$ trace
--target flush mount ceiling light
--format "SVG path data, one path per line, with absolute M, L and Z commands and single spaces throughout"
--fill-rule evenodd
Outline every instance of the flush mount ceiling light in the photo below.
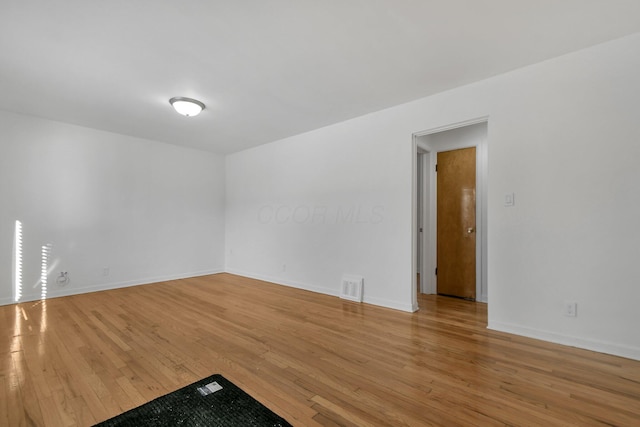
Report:
M 205 107 L 203 103 L 197 100 L 191 98 L 183 97 L 172 97 L 169 101 L 173 108 L 180 114 L 189 117 L 198 115 Z

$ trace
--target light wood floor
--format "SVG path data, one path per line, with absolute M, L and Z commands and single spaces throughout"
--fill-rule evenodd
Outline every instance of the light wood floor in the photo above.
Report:
M 486 330 L 486 305 L 434 296 L 420 296 L 421 311 L 412 314 L 371 306 L 225 274 L 0 307 L 0 426 L 89 426 L 214 373 L 220 373 L 296 426 L 391 426 L 578 425 L 640 425 L 640 362 Z

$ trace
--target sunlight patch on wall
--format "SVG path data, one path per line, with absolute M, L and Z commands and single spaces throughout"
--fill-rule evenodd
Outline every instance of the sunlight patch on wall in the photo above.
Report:
M 22 225 L 21 221 L 17 220 L 15 221 L 14 244 L 14 252 L 13 275 L 14 285 L 13 289 L 14 293 L 14 301 L 19 302 L 22 297 Z
M 47 298 L 47 277 L 49 273 L 49 258 L 51 250 L 51 244 L 47 244 L 42 246 L 41 257 L 41 275 L 40 279 L 41 291 L 41 299 L 44 300 Z

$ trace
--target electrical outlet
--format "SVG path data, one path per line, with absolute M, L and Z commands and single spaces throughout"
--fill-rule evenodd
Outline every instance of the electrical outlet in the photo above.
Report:
M 567 301 L 564 304 L 564 315 L 568 317 L 576 317 L 577 315 L 577 302 Z
M 69 275 L 67 271 L 61 271 L 59 276 L 57 277 L 55 281 L 58 286 L 63 287 L 69 284 L 70 280 Z
M 102 275 L 104 276 L 108 276 L 110 273 L 110 271 L 109 267 L 104 267 L 102 271 Z
M 504 196 L 504 206 L 507 207 L 511 207 L 515 206 L 515 193 L 506 193 Z

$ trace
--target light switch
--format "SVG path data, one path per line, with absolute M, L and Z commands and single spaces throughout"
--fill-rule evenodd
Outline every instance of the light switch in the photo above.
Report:
M 504 206 L 507 207 L 511 207 L 515 205 L 515 193 L 508 193 L 504 195 Z

